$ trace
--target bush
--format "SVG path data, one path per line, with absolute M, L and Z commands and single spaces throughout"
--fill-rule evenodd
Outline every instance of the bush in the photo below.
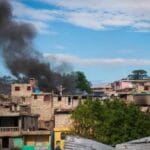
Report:
M 89 138 L 108 144 L 112 144 L 112 145 L 143 137 L 150 136 L 150 116 L 140 111 L 139 107 L 133 104 L 127 104 L 120 100 L 108 101 L 110 100 L 106 101 L 102 104 L 97 100 L 95 101 L 89 100 L 84 103 L 85 104 L 80 104 L 74 111 L 72 114 L 73 123 L 74 127 L 73 129 L 73 133 L 84 137 Z

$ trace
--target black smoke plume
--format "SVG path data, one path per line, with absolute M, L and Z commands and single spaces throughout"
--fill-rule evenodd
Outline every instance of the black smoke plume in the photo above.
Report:
M 17 22 L 13 19 L 12 8 L 8 0 L 0 0 L 0 47 L 2 55 L 3 58 L 6 66 L 11 72 L 13 76 L 15 76 L 18 80 L 22 80 L 27 81 L 29 77 L 34 77 L 38 82 L 39 86 L 42 90 L 47 91 L 56 90 L 58 85 L 63 85 L 65 88 L 67 92 L 73 92 L 75 88 L 75 78 L 73 74 L 63 74 L 63 75 L 57 72 L 52 71 L 51 67 L 50 69 L 50 64 L 46 62 L 41 54 L 34 49 L 33 44 L 33 40 L 36 35 L 36 31 L 33 25 L 26 23 L 21 22 Z

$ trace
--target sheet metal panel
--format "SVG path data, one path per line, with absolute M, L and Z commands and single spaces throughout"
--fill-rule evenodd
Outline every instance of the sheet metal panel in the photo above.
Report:
M 67 136 L 65 141 L 65 145 L 64 149 L 67 150 L 114 150 L 114 148 L 110 146 L 104 144 L 91 140 L 78 137 L 71 136 Z

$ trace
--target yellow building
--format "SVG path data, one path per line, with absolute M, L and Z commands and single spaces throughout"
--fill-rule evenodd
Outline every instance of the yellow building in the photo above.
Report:
M 60 146 L 61 150 L 64 150 L 64 142 L 66 134 L 70 131 L 69 128 L 54 128 L 54 147 L 57 148 L 55 147 Z
M 51 136 L 49 131 L 44 131 L 44 130 L 42 131 L 33 131 L 27 132 L 29 131 L 23 131 L 23 132 L 24 145 L 23 150 L 25 150 L 40 149 L 51 150 Z

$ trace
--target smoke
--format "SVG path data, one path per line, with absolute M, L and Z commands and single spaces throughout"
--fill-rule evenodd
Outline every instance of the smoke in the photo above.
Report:
M 33 45 L 33 41 L 36 35 L 36 32 L 35 27 L 28 23 L 18 22 L 14 21 L 12 13 L 12 8 L 8 0 L 0 0 L 0 47 L 2 55 L 3 58 L 6 66 L 11 72 L 13 76 L 20 80 L 22 79 L 26 80 L 30 77 L 33 77 L 37 79 L 40 88 L 45 91 L 55 90 L 58 86 L 62 84 L 66 89 L 67 91 L 71 92 L 74 90 L 75 86 L 75 78 L 73 74 L 61 74 L 57 72 L 55 72 L 50 68 L 50 64 L 44 61 L 44 59 L 42 55 L 34 49 Z M 67 85 L 66 87 L 66 83 L 67 81 Z

